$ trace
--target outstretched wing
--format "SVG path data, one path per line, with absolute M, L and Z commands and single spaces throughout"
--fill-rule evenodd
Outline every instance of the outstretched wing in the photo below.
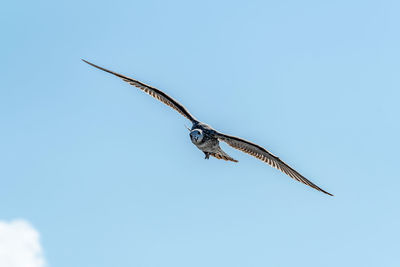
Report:
M 121 78 L 124 81 L 138 88 L 167 105 L 171 107 L 177 111 L 188 119 L 193 123 L 198 122 L 198 120 L 193 116 L 192 116 L 186 108 L 176 100 L 166 94 L 162 91 L 136 80 L 120 74 L 101 67 L 82 59 L 86 63 L 92 66 Z
M 262 147 L 258 145 L 237 137 L 227 135 L 220 133 L 216 133 L 216 137 L 220 140 L 225 142 L 229 145 L 236 149 L 240 150 L 257 158 L 267 163 L 273 167 L 281 171 L 289 176 L 294 179 L 311 187 L 328 195 L 333 196 L 333 195 L 327 192 L 316 185 L 304 177 L 295 170 L 288 165 L 277 157 L 272 154 Z

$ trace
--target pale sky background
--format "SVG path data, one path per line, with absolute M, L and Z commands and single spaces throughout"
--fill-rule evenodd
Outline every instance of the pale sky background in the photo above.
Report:
M 400 266 L 399 160 L 400 112 L 400 1 L 84 1 L 5 1 L 0 10 L 0 47 L 0 150 L 0 220 L 8 223 L 21 218 L 38 234 L 47 266 L 61 267 L 82 266 L 188 267 L 253 266 L 301 267 L 334 266 Z M 258 160 L 224 145 L 225 150 L 240 162 L 236 164 L 213 159 L 203 160 L 203 154 L 191 144 L 185 125 L 189 122 L 173 110 L 116 78 L 84 64 L 80 57 L 162 89 L 183 103 L 195 116 L 219 130 L 245 138 L 264 146 L 335 197 L 329 197 L 293 180 Z

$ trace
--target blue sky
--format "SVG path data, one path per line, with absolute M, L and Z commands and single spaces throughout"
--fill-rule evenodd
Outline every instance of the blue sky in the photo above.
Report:
M 10 1 L 3 3 L 0 13 L 1 43 L 0 132 L 0 178 L 0 221 L 22 219 L 30 222 L 40 234 L 44 255 L 49 266 L 65 267 L 76 266 L 174 266 L 280 266 L 399 266 L 399 190 L 398 159 L 400 127 L 399 121 L 400 47 L 398 1 L 289 1 Z M 333 198 L 304 186 L 252 157 L 224 146 L 228 153 L 240 161 L 236 164 L 212 159 L 205 161 L 200 151 L 192 145 L 184 125 L 188 123 L 184 117 L 119 79 L 84 64 L 80 57 L 157 87 L 182 102 L 196 117 L 221 131 L 245 138 L 264 146 L 318 185 L 334 194 Z

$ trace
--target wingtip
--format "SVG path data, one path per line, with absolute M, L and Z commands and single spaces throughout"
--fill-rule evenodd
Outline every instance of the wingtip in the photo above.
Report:
M 86 60 L 81 58 L 82 61 L 96 68 L 109 73 L 117 76 L 121 78 L 126 78 L 126 77 L 114 72 L 99 66 Z
M 82 58 L 81 59 L 82 61 L 88 64 L 92 64 L 86 60 Z

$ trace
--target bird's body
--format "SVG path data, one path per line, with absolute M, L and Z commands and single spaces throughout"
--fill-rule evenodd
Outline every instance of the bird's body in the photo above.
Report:
M 223 151 L 219 145 L 219 141 L 217 137 L 217 132 L 213 128 L 206 124 L 199 122 L 195 122 L 197 123 L 193 123 L 192 129 L 190 131 L 190 136 L 192 143 L 198 147 L 205 154 L 205 158 L 208 159 L 210 155 L 217 158 L 235 162 L 239 162 L 238 161 L 230 157 L 227 153 Z
M 201 122 L 192 115 L 191 115 L 187 109 L 176 100 L 157 88 L 152 87 L 134 79 L 128 77 L 103 68 L 87 61 L 83 60 L 85 62 L 95 67 L 118 77 L 164 103 L 177 111 L 192 122 L 192 126 L 189 130 L 192 143 L 205 154 L 205 158 L 207 159 L 212 156 L 218 159 L 222 159 L 227 161 L 238 162 L 221 149 L 218 142 L 222 141 L 226 143 L 230 146 L 253 156 L 279 170 L 283 172 L 292 178 L 328 195 L 332 195 L 319 187 L 304 177 L 284 162 L 262 147 L 258 145 L 237 137 L 224 134 L 214 129 L 210 126 Z

